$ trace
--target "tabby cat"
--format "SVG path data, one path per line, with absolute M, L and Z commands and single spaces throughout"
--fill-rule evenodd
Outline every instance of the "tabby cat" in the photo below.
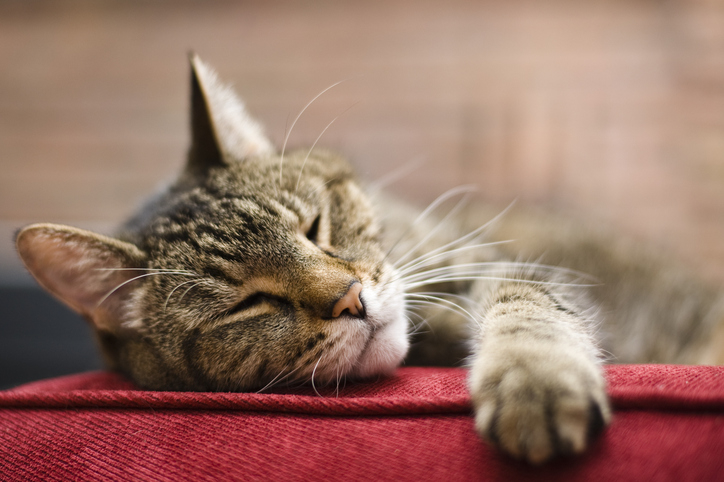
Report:
M 492 219 L 481 206 L 456 204 L 442 220 L 434 217 L 440 206 L 465 190 L 452 191 L 422 213 L 379 195 L 368 198 L 349 165 L 339 156 L 318 149 L 278 153 L 229 87 L 199 58 L 192 55 L 192 140 L 186 167 L 174 184 L 152 200 L 112 238 L 59 224 L 35 224 L 17 234 L 17 253 L 40 284 L 91 322 L 108 366 L 129 376 L 138 386 L 151 390 L 254 391 L 289 383 L 331 384 L 389 374 L 402 362 L 441 365 L 467 360 L 476 431 L 508 454 L 537 464 L 558 454 L 577 453 L 612 419 L 601 365 L 605 348 L 624 362 L 722 363 L 723 307 L 719 293 L 668 268 L 660 268 L 653 256 L 605 235 L 557 219 L 514 210 Z M 513 245 L 494 241 L 512 238 L 529 241 Z

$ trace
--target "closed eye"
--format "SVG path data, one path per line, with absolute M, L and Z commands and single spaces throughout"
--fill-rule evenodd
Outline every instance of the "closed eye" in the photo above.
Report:
M 318 243 L 318 239 L 320 222 L 321 215 L 317 215 L 312 224 L 306 233 L 306 237 L 311 241 L 316 244 Z
M 288 300 L 282 297 L 262 292 L 256 292 L 243 300 L 226 312 L 225 311 L 224 316 L 230 316 L 247 310 L 264 303 L 272 304 L 278 306 L 291 304 Z

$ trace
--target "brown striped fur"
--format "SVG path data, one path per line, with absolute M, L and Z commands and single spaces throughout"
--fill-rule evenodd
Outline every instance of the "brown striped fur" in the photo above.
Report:
M 276 151 L 236 97 L 201 60 L 192 57 L 192 143 L 186 168 L 167 191 L 152 200 L 112 238 L 65 226 L 42 224 L 26 227 L 16 236 L 19 255 L 40 284 L 91 322 L 109 366 L 126 374 L 144 389 L 255 391 L 277 384 L 301 383 L 324 384 L 388 374 L 407 357 L 407 363 L 452 364 L 468 358 L 476 430 L 515 457 L 538 463 L 560 453 L 580 452 L 611 417 L 602 372 L 600 343 L 623 362 L 722 363 L 722 351 L 712 345 L 710 335 L 723 337 L 721 294 L 621 241 L 568 222 L 519 210 L 507 213 L 483 230 L 476 228 L 493 217 L 479 205 L 455 210 L 451 220 L 422 215 L 396 201 L 365 194 L 349 165 L 340 156 L 320 150 Z M 520 239 L 516 246 L 490 244 L 494 239 Z

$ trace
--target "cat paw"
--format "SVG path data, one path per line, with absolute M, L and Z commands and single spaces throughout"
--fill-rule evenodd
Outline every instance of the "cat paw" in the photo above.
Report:
M 600 433 L 610 420 L 611 414 L 605 391 L 605 380 L 599 366 L 588 359 L 557 349 L 546 350 L 520 351 L 516 353 L 489 353 L 476 359 L 471 370 L 470 387 L 475 413 L 475 426 L 477 433 L 513 457 L 537 464 L 556 456 L 583 452 L 591 439 Z

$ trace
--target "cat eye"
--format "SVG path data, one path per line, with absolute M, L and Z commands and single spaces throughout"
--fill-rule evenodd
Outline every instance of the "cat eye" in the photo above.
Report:
M 285 298 L 262 292 L 257 292 L 247 297 L 232 308 L 224 313 L 224 316 L 230 316 L 247 310 L 263 303 L 270 303 L 276 305 L 284 305 L 289 303 Z
M 249 296 L 240 302 L 228 311 L 224 313 L 225 316 L 229 316 L 244 311 L 265 301 L 262 293 L 258 292 Z
M 318 238 L 320 222 L 321 215 L 317 215 L 305 235 L 311 241 L 316 244 L 318 243 Z

